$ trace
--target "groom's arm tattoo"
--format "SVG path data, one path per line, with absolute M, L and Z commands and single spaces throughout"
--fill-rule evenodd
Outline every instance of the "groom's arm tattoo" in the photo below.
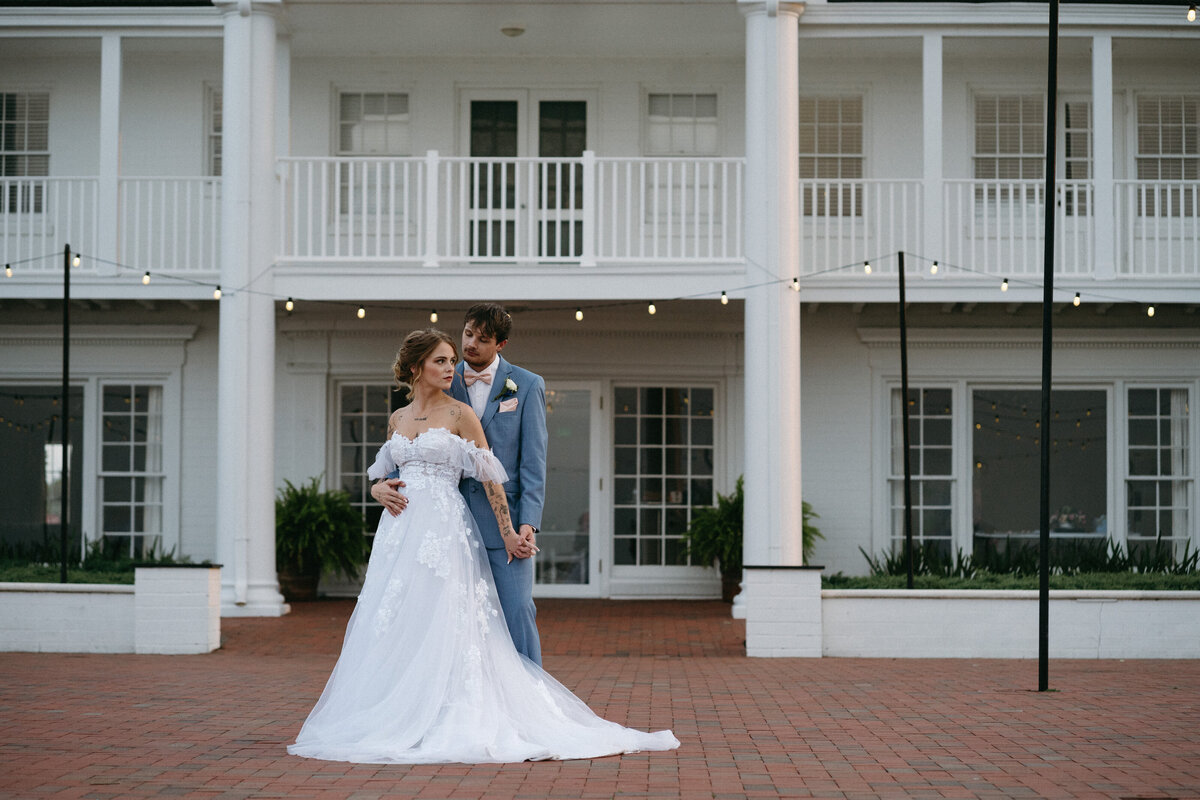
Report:
M 502 535 L 506 537 L 516 535 L 510 520 L 508 504 L 502 486 L 494 481 L 485 481 L 484 487 Z

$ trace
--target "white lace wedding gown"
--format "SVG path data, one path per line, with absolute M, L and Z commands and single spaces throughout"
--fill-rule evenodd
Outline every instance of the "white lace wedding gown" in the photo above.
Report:
M 457 486 L 462 475 L 501 482 L 507 479 L 497 458 L 445 429 L 435 427 L 410 441 L 397 433 L 385 444 L 368 474 L 373 480 L 399 467 L 409 504 L 399 517 L 383 513 L 362 589 L 347 628 L 341 654 L 320 698 L 288 752 L 303 757 L 362 763 L 517 762 L 526 760 L 588 758 L 635 751 L 674 749 L 680 744 L 670 731 L 647 733 L 601 719 L 553 677 L 516 652 L 503 619 L 487 557 Z

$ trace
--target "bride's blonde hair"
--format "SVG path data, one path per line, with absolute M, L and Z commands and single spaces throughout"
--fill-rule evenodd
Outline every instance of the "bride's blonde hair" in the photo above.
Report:
M 458 350 L 455 342 L 451 336 L 443 331 L 433 328 L 415 330 L 406 335 L 396 355 L 392 368 L 396 381 L 396 391 L 407 388 L 406 399 L 411 400 L 414 393 L 414 387 L 420 379 L 424 361 L 443 342 L 451 345 L 456 363 L 458 359 Z

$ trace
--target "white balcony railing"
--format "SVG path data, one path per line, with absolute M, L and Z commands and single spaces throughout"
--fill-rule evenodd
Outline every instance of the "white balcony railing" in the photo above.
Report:
M 94 253 L 98 236 L 97 206 L 98 184 L 97 178 L 29 177 L 25 178 L 0 178 L 0 255 L 7 264 L 16 264 L 22 273 L 58 273 L 62 268 L 61 259 L 51 257 L 62 253 L 64 245 L 69 244 L 75 252 Z
M 287 260 L 372 260 L 411 261 L 433 266 L 443 262 L 568 264 L 623 263 L 725 263 L 742 259 L 742 159 L 663 159 L 597 158 L 591 152 L 578 159 L 444 157 L 432 152 L 417 158 L 282 158 L 281 227 L 280 255 Z
M 828 270 L 900 251 L 923 252 L 922 229 L 922 183 L 914 180 L 801 180 L 800 185 L 800 201 L 802 224 L 800 231 L 801 273 L 806 274 Z M 886 271 L 894 271 L 894 264 L 885 260 L 880 266 Z
M 221 179 L 217 177 L 185 178 L 163 177 L 132 177 L 119 179 L 119 259 L 122 264 L 135 269 L 175 273 L 219 272 L 221 201 Z
M 943 257 L 947 262 L 988 274 L 1003 275 L 1036 275 L 1042 273 L 1044 257 L 1044 181 L 1001 181 L 947 180 L 944 185 Z M 1093 190 L 1090 182 L 1060 181 L 1056 183 L 1055 252 L 1056 274 L 1073 275 L 1089 274 L 1094 270 Z
M 1197 278 L 1200 274 L 1200 181 L 1151 181 L 1115 181 L 1115 223 L 1118 275 L 1124 277 L 1184 277 Z

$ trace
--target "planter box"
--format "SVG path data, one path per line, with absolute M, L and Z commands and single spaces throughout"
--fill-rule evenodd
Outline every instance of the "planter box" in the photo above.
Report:
M 951 590 L 823 590 L 821 608 L 824 655 L 845 657 L 1034 658 L 1038 656 L 1038 592 L 1033 590 L 987 591 Z M 1158 591 L 1055 591 L 1050 592 L 1048 644 L 1050 658 L 1200 658 L 1200 592 Z
M 220 566 L 183 566 L 137 567 L 134 585 L 30 583 L 0 583 L 0 651 L 168 654 L 208 653 L 220 646 Z

